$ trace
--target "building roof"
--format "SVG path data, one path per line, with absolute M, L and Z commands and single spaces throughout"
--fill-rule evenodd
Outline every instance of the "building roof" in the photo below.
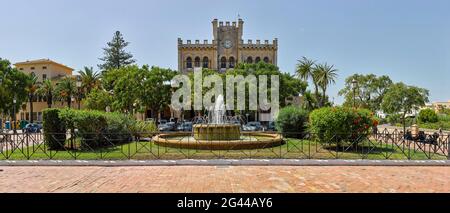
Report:
M 22 62 L 18 62 L 13 65 L 16 66 L 24 65 L 41 64 L 47 64 L 49 63 L 57 65 L 65 68 L 71 71 L 74 71 L 74 69 L 63 64 L 55 62 L 55 61 L 48 59 L 38 59 L 36 60 L 29 60 Z

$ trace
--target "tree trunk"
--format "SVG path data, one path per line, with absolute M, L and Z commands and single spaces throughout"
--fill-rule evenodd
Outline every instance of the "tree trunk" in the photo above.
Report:
M 69 110 L 71 107 L 71 97 L 69 97 L 66 99 L 68 106 Z
M 321 106 L 322 108 L 325 104 L 326 94 L 326 88 L 323 88 L 322 91 L 323 92 L 321 100 Z
M 33 95 L 31 94 L 30 93 L 29 98 L 30 114 L 30 123 L 33 123 L 34 122 L 33 115 Z
M 53 95 L 49 94 L 47 96 L 47 102 L 48 108 L 52 108 L 52 96 Z
M 315 92 L 316 100 L 318 105 L 320 106 L 318 106 L 320 109 L 321 105 L 321 98 L 320 100 L 318 85 L 315 83 L 314 82 Z

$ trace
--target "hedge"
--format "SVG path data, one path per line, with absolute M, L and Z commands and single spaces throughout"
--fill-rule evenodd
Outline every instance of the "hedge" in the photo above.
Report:
M 66 127 L 64 122 L 59 118 L 59 114 L 60 110 L 58 109 L 45 109 L 43 112 L 43 123 L 44 141 L 45 145 L 51 150 L 63 150 L 65 145 L 66 137 Z
M 430 109 L 424 109 L 419 112 L 418 120 L 423 123 L 435 123 L 439 121 L 439 117 L 438 116 L 435 112 L 434 110 Z
M 66 134 L 67 130 L 75 131 L 77 138 L 80 138 L 80 148 L 85 149 L 91 149 L 122 144 L 132 141 L 133 137 L 138 140 L 142 137 L 152 135 L 147 132 L 153 132 L 157 131 L 156 125 L 153 123 L 137 121 L 130 116 L 118 113 L 109 113 L 100 111 L 86 110 L 75 110 L 66 108 L 64 109 L 45 109 L 43 118 L 44 122 L 44 131 L 46 143 L 50 149 L 60 150 L 65 148 Z
M 308 116 L 308 111 L 301 108 L 292 106 L 287 106 L 289 107 L 282 108 L 278 114 L 275 124 L 277 130 L 281 132 L 285 137 L 299 138 L 303 138 L 306 133 L 307 128 Z
M 339 145 L 344 141 L 359 142 L 359 139 L 362 139 L 369 135 L 373 127 L 378 125 L 378 121 L 369 110 L 363 109 L 356 109 L 341 107 L 328 107 L 315 110 L 311 113 L 309 119 L 310 131 L 314 136 L 318 138 L 319 142 L 328 143 L 335 143 Z

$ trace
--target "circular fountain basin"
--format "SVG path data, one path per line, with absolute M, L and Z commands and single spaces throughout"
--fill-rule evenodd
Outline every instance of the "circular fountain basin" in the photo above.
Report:
M 241 136 L 240 131 L 240 125 L 234 124 L 195 124 L 197 125 L 193 125 L 193 137 L 197 140 L 211 141 L 218 140 L 240 140 Z
M 231 140 L 209 140 L 196 139 L 192 133 L 186 132 L 179 132 L 175 133 L 165 133 L 157 135 L 151 139 L 156 145 L 168 147 L 188 149 L 211 150 L 229 150 L 252 149 L 259 149 L 268 148 L 284 144 L 284 142 L 281 135 L 276 133 L 250 132 L 246 132 L 239 135 L 239 138 Z

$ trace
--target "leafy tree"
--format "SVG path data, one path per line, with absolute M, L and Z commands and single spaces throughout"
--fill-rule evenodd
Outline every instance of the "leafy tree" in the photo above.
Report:
M 67 104 L 70 109 L 71 105 L 72 97 L 76 94 L 77 90 L 74 79 L 70 77 L 65 77 L 67 78 L 63 78 L 57 85 L 55 91 L 58 96 L 61 100 L 62 101 L 66 101 Z
M 108 92 L 112 93 L 113 99 L 111 104 L 112 110 L 117 111 L 128 113 L 132 113 L 134 108 L 139 107 L 136 105 L 141 104 L 139 99 L 143 90 L 143 86 L 142 82 L 146 74 L 144 73 L 149 69 L 145 65 L 142 69 L 136 65 L 129 65 L 117 69 L 113 69 L 103 74 L 102 83 L 104 85 L 110 85 Z
M 100 59 L 104 63 L 97 66 L 104 72 L 112 69 L 118 69 L 125 66 L 135 63 L 133 56 L 131 53 L 125 51 L 125 48 L 130 44 L 124 40 L 123 36 L 120 31 L 116 31 L 112 40 L 112 41 L 108 42 L 106 48 L 103 48 L 104 52 L 104 56 Z
M 343 96 L 345 97 L 344 106 L 351 107 L 355 104 L 359 108 L 365 108 L 369 109 L 374 112 L 380 110 L 383 97 L 386 93 L 388 89 L 393 83 L 389 77 L 384 75 L 379 77 L 373 74 L 363 75 L 359 74 L 355 74 L 345 79 L 345 87 L 339 91 L 339 95 Z M 357 81 L 357 88 L 353 88 L 352 82 Z
M 96 110 L 105 111 L 108 106 L 111 106 L 112 100 L 112 98 L 110 94 L 106 91 L 102 90 L 98 88 L 94 88 L 90 93 L 88 93 L 86 98 L 84 101 L 85 107 L 92 110 Z
M 172 89 L 170 85 L 165 84 L 165 82 L 169 82 L 174 76 L 178 74 L 176 71 L 171 70 L 153 66 L 149 71 L 148 66 L 144 66 L 142 71 L 145 75 L 140 93 L 140 97 L 139 98 L 145 108 L 150 108 L 152 112 L 152 117 L 156 118 L 156 123 L 158 118 L 157 114 L 158 114 L 171 103 Z
M 3 115 L 8 114 L 12 115 L 13 109 L 13 100 L 15 96 L 16 100 L 15 108 L 17 112 L 20 107 L 27 99 L 27 93 L 25 89 L 28 76 L 14 68 L 11 67 L 11 63 L 7 60 L 0 58 L 0 111 Z
M 54 92 L 55 89 L 51 80 L 47 79 L 45 80 L 44 80 L 36 92 L 39 96 L 44 97 L 46 97 L 46 100 L 48 108 L 52 108 Z
M 398 83 L 391 85 L 385 94 L 381 106 L 382 110 L 386 113 L 393 114 L 398 113 L 400 114 L 405 126 L 405 119 L 407 114 L 412 113 L 416 110 L 418 110 L 428 102 L 429 91 L 425 89 L 414 86 L 409 86 L 402 83 Z
M 435 111 L 431 109 L 424 109 L 420 111 L 418 118 L 419 121 L 423 123 L 435 123 L 439 121 L 439 118 Z
M 304 93 L 308 84 L 304 81 L 296 78 L 291 74 L 280 71 L 278 67 L 272 64 L 264 63 L 265 62 L 260 62 L 256 64 L 238 64 L 235 69 L 228 70 L 226 73 L 228 75 L 234 75 L 239 74 L 245 76 L 251 74 L 255 75 L 259 82 L 259 76 L 264 75 L 268 76 L 268 87 L 271 83 L 271 80 L 269 76 L 274 75 L 278 75 L 280 80 L 279 84 L 279 95 L 280 103 L 281 107 L 287 106 L 285 100 L 290 97 L 299 95 Z M 270 99 L 270 90 L 268 96 Z

